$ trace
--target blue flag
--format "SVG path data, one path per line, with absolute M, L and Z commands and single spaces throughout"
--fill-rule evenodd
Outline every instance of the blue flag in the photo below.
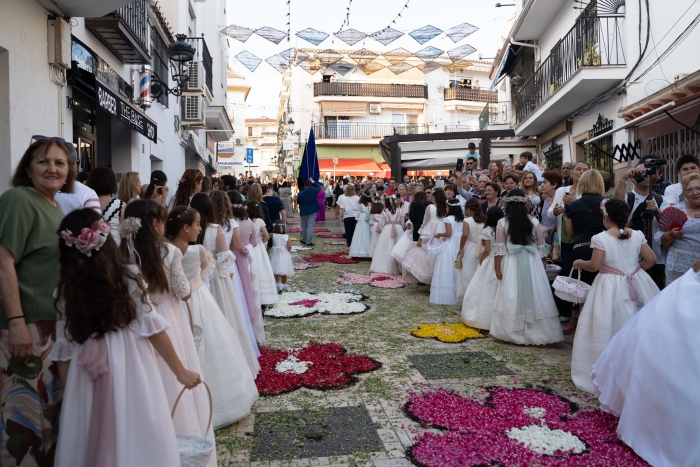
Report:
M 320 178 L 320 174 L 319 165 L 313 129 L 311 129 L 309 135 L 308 141 L 304 150 L 299 171 L 299 176 L 298 180 L 300 189 L 304 186 L 304 181 L 311 179 L 318 182 Z

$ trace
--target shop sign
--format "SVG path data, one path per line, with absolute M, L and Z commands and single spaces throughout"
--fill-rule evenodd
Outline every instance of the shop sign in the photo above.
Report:
M 102 109 L 129 126 L 152 141 L 157 143 L 157 126 L 138 111 L 131 105 L 109 89 L 103 84 L 96 80 L 97 98 L 98 106 Z

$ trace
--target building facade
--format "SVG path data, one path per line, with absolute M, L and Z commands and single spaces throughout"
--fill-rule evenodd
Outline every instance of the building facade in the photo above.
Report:
M 250 163 L 246 163 L 246 169 L 254 176 L 275 175 L 279 173 L 277 148 L 278 122 L 276 119 L 265 117 L 245 119 L 245 134 L 246 150 L 249 154 L 252 153 L 252 159 Z
M 233 132 L 227 110 L 226 64 L 228 60 L 228 44 L 218 31 L 226 22 L 225 0 L 206 2 L 183 0 L 169 2 L 109 0 L 100 2 L 80 1 L 7 0 L 0 24 L 0 113 L 5 121 L 0 126 L 4 143 L 0 153 L 1 170 L 0 191 L 9 188 L 9 177 L 34 135 L 57 136 L 75 144 L 80 160 L 80 169 L 89 171 L 98 166 L 110 166 L 117 175 L 132 171 L 140 173 L 142 182 L 147 183 L 152 170 L 164 170 L 171 181 L 178 180 L 185 168 L 199 168 L 205 175 L 217 172 L 216 141 L 230 140 Z M 194 60 L 187 65 L 190 77 L 181 96 L 163 93 L 148 99 L 152 84 L 159 80 L 169 89 L 177 88 L 171 77 L 175 69 L 167 54 L 168 47 L 176 41 L 176 34 L 184 34 L 188 43 L 195 49 Z

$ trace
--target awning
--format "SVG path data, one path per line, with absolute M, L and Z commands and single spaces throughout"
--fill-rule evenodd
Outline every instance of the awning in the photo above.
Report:
M 321 104 L 322 112 L 323 116 L 365 116 L 367 113 L 367 102 L 348 102 L 326 101 L 322 101 Z
M 377 163 L 383 162 L 379 147 L 374 145 L 370 146 L 317 146 L 318 160 L 327 159 L 333 160 L 333 156 L 338 156 L 339 159 L 370 159 Z
M 361 174 L 366 175 L 370 173 L 376 174 L 380 172 L 384 172 L 385 171 L 376 164 L 373 159 L 339 159 L 339 163 L 335 167 L 337 176 L 338 175 L 349 173 L 353 175 Z M 319 162 L 319 168 L 321 172 L 332 172 L 334 168 L 333 159 L 321 159 Z

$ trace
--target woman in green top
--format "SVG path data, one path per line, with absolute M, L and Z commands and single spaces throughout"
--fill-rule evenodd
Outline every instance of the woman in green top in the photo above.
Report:
M 0 413 L 2 420 L 0 451 L 0 465 L 49 466 L 55 447 L 54 426 L 56 422 L 55 410 L 62 396 L 62 388 L 57 373 L 48 356 L 54 342 L 56 315 L 53 298 L 53 292 L 59 281 L 59 255 L 57 231 L 64 214 L 54 197 L 58 191 L 72 192 L 75 173 L 64 141 L 57 138 L 44 138 L 31 144 L 20 161 L 12 178 L 12 188 L 0 196 L 0 314 Z

